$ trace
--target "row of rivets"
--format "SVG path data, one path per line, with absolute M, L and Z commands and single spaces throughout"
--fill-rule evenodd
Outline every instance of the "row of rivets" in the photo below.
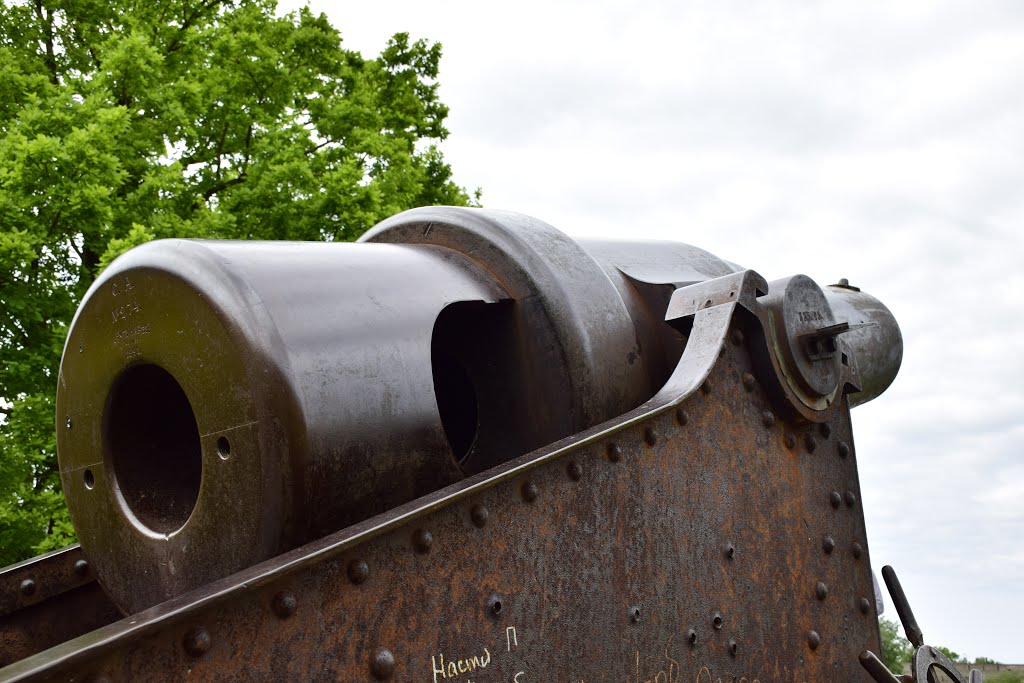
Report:
M 29 597 L 35 594 L 37 589 L 37 584 L 34 578 L 28 577 L 19 582 L 19 592 L 25 597 Z M 78 576 L 83 578 L 87 576 L 90 568 L 88 562 L 83 559 L 78 559 L 73 566 L 73 572 Z

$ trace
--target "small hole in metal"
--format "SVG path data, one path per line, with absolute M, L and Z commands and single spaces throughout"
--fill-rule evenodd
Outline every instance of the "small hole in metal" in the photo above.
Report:
M 90 490 L 94 488 L 95 483 L 94 474 L 90 469 L 86 469 L 83 474 L 83 477 L 86 488 Z
M 231 448 L 229 440 L 226 437 L 222 436 L 217 439 L 217 450 L 220 458 L 226 460 L 230 456 Z

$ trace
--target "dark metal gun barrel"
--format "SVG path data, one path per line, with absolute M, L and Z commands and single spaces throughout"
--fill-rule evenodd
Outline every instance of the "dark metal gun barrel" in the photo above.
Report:
M 546 224 L 518 213 L 433 207 L 406 212 L 385 221 L 356 244 L 232 242 L 169 240 L 142 245 L 116 260 L 90 288 L 72 324 L 61 365 L 57 402 L 58 452 L 64 489 L 79 539 L 108 595 L 126 612 L 136 612 L 623 413 L 653 396 L 674 369 L 687 338 L 663 320 L 674 289 L 736 272 L 737 267 L 691 246 L 669 243 L 576 242 Z

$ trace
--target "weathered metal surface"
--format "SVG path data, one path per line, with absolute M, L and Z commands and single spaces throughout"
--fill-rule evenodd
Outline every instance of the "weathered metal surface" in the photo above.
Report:
M 0 668 L 114 621 L 122 617 L 95 581 L 95 575 L 78 544 L 0 569 Z
M 603 270 L 577 243 L 540 221 L 516 214 L 448 208 L 409 212 L 385 221 L 370 237 L 382 242 L 412 230 L 416 244 L 324 244 L 164 241 L 147 244 L 118 259 L 91 287 L 73 323 L 63 355 L 57 401 L 57 443 L 64 489 L 78 536 L 108 594 L 124 612 L 135 612 L 408 501 L 634 408 L 663 384 L 669 367 L 651 375 L 636 334 L 651 321 L 636 321 Z
M 395 680 L 432 682 L 627 681 L 699 682 L 867 680 L 857 654 L 879 648 L 873 592 L 848 409 L 844 400 L 820 424 L 783 416 L 778 396 L 767 390 L 756 331 L 735 301 L 725 297 L 693 312 L 687 347 L 668 385 L 647 404 L 623 416 L 50 650 L 0 671 L 8 680 L 151 679 Z M 740 275 L 748 291 L 758 279 Z
M 843 335 L 844 340 L 850 345 L 857 359 L 862 381 L 861 391 L 849 394 L 851 408 L 870 401 L 885 391 L 894 380 L 902 363 L 903 349 L 902 335 L 895 317 L 880 300 L 841 280 L 840 284 L 825 287 L 824 292 L 837 319 L 849 323 L 851 330 Z

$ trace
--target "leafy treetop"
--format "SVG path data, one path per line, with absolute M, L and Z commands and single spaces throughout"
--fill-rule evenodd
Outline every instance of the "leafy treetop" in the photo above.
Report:
M 445 137 L 446 108 L 437 95 L 441 47 L 397 33 L 374 60 L 342 47 L 339 31 L 307 9 L 277 17 L 275 0 L 28 0 L 0 4 L 0 566 L 74 540 L 61 494 L 55 454 L 53 410 L 59 359 L 68 324 L 81 297 L 100 270 L 121 252 L 148 239 L 173 236 L 257 239 L 350 240 L 386 216 L 417 205 L 472 203 L 434 144 Z

